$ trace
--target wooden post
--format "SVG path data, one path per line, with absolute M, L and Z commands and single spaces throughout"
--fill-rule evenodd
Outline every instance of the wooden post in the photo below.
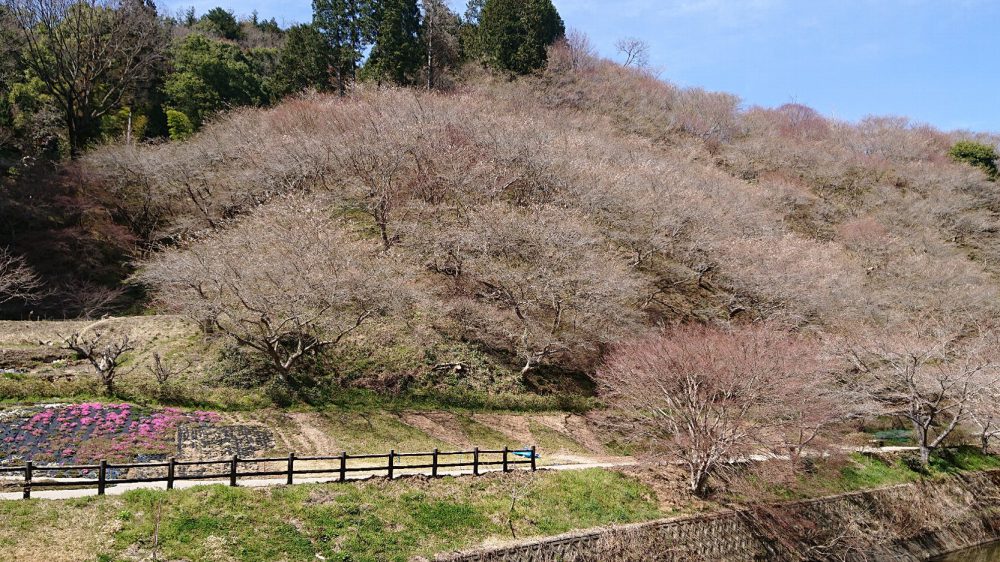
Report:
M 106 482 L 107 462 L 105 459 L 102 459 L 99 464 L 98 483 L 98 495 L 104 495 L 105 493 Z
M 347 455 L 346 451 L 342 451 L 340 459 L 340 463 L 339 482 L 346 482 L 346 467 Z
M 237 487 L 237 473 L 238 455 L 233 455 L 230 464 L 230 487 Z
M 479 448 L 475 446 L 473 453 L 474 457 L 473 462 L 473 475 L 478 477 L 479 473 Z
M 532 472 L 537 470 L 536 463 L 536 447 L 537 446 L 533 445 L 530 452 L 531 454 L 531 468 Z
M 435 448 L 433 452 L 432 459 L 432 477 L 437 477 L 438 473 L 438 467 L 439 449 Z
M 294 463 L 295 456 L 294 452 L 290 452 L 288 457 L 287 466 L 287 485 L 293 485 Z
M 508 472 L 508 447 L 505 445 L 503 449 L 502 470 L 504 473 Z
M 24 471 L 24 476 L 23 499 L 30 499 L 33 467 L 33 461 L 27 461 Z
M 389 454 L 388 463 L 388 479 L 391 480 L 393 479 L 394 471 L 394 463 L 395 451 L 391 450 Z
M 176 461 L 175 457 L 171 457 L 168 459 L 167 474 L 167 489 L 170 490 L 174 488 L 175 471 L 175 467 Z

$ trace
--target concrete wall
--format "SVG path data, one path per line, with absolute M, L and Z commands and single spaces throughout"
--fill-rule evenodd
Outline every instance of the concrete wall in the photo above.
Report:
M 497 548 L 440 556 L 436 560 L 455 562 L 569 562 L 598 561 L 619 562 L 652 560 L 675 561 L 838 560 L 920 560 L 1000 538 L 1000 471 L 988 471 L 806 501 L 770 504 L 750 509 L 579 532 Z

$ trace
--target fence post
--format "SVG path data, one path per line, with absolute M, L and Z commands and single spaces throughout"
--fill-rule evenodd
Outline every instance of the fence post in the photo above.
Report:
M 33 467 L 33 462 L 29 460 L 25 466 L 24 473 L 25 481 L 24 479 L 23 498 L 26 499 L 30 499 Z
M 393 479 L 394 471 L 394 461 L 395 451 L 391 450 L 389 454 L 388 463 L 388 479 L 391 480 Z
M 346 467 L 347 455 L 346 451 L 342 451 L 340 459 L 340 463 L 339 482 L 346 482 Z
M 475 446 L 473 453 L 474 457 L 473 462 L 473 475 L 478 477 L 479 473 L 479 448 Z
M 171 457 L 168 459 L 167 474 L 167 489 L 169 490 L 173 489 L 174 485 L 175 471 L 175 465 L 176 461 L 175 457 Z
M 504 473 L 508 472 L 508 447 L 505 445 L 503 449 L 502 470 Z
M 536 463 L 536 447 L 534 444 L 531 448 L 531 468 L 532 472 L 537 470 Z
M 295 456 L 294 452 L 290 452 L 288 457 L 287 468 L 287 485 L 293 485 L 294 463 Z
M 233 455 L 230 465 L 230 487 L 237 487 L 237 473 L 238 455 Z
M 438 473 L 438 465 L 439 449 L 435 448 L 433 452 L 432 459 L 432 477 L 437 477 Z
M 105 493 L 106 482 L 107 462 L 105 459 L 102 459 L 99 464 L 98 483 L 98 495 L 104 495 Z

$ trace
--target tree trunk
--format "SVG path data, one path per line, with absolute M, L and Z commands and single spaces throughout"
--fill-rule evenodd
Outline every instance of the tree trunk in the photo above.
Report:
M 708 471 L 699 468 L 694 470 L 691 475 L 690 486 L 692 494 L 699 498 L 703 498 L 707 496 Z

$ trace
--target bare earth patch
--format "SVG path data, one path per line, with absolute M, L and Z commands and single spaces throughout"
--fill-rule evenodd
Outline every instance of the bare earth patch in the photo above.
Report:
M 445 412 L 407 412 L 399 415 L 401 421 L 406 424 L 415 427 L 434 438 L 458 447 L 465 448 L 476 445 L 470 442 L 465 434 L 458 425 L 455 415 Z

